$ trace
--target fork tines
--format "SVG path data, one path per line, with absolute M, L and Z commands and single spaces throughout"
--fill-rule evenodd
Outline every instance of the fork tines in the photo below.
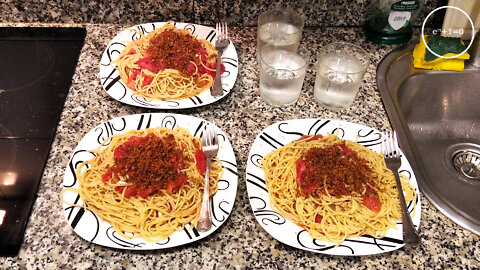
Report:
M 228 30 L 227 23 L 225 22 L 220 22 L 216 24 L 216 30 L 217 40 L 224 40 L 228 39 Z
M 202 137 L 202 141 L 204 146 L 209 146 L 215 144 L 216 141 L 216 137 L 215 122 L 213 119 L 212 122 L 208 122 L 205 127 L 204 133 Z
M 382 153 L 386 158 L 393 158 L 400 157 L 400 153 L 397 138 L 396 131 L 390 132 L 392 131 L 384 131 L 382 134 L 382 138 L 385 138 L 381 141 L 381 145 Z

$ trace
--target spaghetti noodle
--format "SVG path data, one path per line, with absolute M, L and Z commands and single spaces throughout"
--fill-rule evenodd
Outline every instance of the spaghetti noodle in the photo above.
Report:
M 187 29 L 177 29 L 172 23 L 167 23 L 161 27 L 152 31 L 146 36 L 141 33 L 142 37 L 138 40 L 129 42 L 117 59 L 111 62 L 112 66 L 119 71 L 120 78 L 130 89 L 140 96 L 153 100 L 171 100 L 188 98 L 199 94 L 210 88 L 213 84 L 216 72 L 216 62 L 218 55 L 217 50 L 208 40 L 194 38 Z M 225 68 L 222 64 L 222 73 Z
M 290 220 L 306 230 L 312 238 L 341 244 L 346 238 L 370 235 L 376 238 L 382 238 L 401 218 L 401 214 L 396 183 L 393 173 L 386 167 L 383 157 L 377 153 L 357 143 L 348 140 L 344 140 L 330 134 L 324 137 L 320 135 L 309 135 L 303 137 L 269 153 L 262 159 L 261 164 L 264 171 L 267 189 L 269 194 L 271 207 Z M 401 175 L 402 186 L 407 202 L 416 200 L 416 194 L 408 179 Z
M 201 139 L 193 136 L 186 129 L 178 127 L 173 130 L 165 128 L 153 128 L 142 130 L 132 130 L 120 135 L 115 135 L 107 139 L 96 149 L 91 151 L 95 157 L 80 164 L 76 170 L 79 188 L 65 188 L 61 194 L 62 200 L 64 192 L 72 191 L 80 195 L 84 208 L 93 212 L 102 220 L 110 224 L 117 233 L 126 238 L 140 237 L 147 241 L 158 241 L 166 238 L 176 231 L 181 230 L 191 222 L 190 229 L 196 225 L 201 206 L 204 183 L 205 163 L 206 159 L 201 149 Z M 217 181 L 223 176 L 223 170 L 220 162 L 217 158 L 212 160 L 210 173 L 210 194 L 215 194 L 217 190 Z

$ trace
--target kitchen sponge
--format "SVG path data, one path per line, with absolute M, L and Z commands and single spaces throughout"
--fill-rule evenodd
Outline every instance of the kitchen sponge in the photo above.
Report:
M 439 58 L 426 49 L 425 43 L 421 40 L 415 47 L 413 53 L 414 63 L 414 67 L 418 68 L 438 70 L 464 71 L 464 60 L 471 58 L 467 52 L 452 59 Z M 449 57 L 457 55 L 465 49 L 464 45 L 460 38 L 454 38 L 438 36 L 429 36 L 425 35 L 425 40 L 431 50 L 442 56 Z

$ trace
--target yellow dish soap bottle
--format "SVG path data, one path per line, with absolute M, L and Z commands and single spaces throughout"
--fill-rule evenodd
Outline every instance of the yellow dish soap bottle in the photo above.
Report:
M 411 39 L 413 26 L 419 13 L 421 4 L 419 0 L 375 0 L 373 3 L 373 9 L 366 24 L 366 34 L 367 40 L 381 44 L 402 44 L 406 43 Z

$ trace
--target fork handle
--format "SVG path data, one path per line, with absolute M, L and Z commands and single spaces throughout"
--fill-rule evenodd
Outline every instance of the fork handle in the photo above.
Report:
M 213 87 L 211 93 L 214 96 L 221 96 L 223 93 L 223 88 L 221 80 L 221 56 L 223 52 L 224 49 L 218 49 L 218 53 L 216 69 L 216 73 L 214 82 Z
M 211 228 L 212 222 L 210 203 L 210 198 L 209 191 L 210 187 L 209 183 L 210 173 L 210 160 L 208 159 L 207 158 L 206 165 L 205 180 L 204 191 L 201 208 L 196 227 L 198 231 L 203 232 L 207 231 Z
M 405 245 L 410 246 L 417 246 L 420 242 L 420 237 L 417 232 L 414 226 L 409 213 L 408 210 L 403 192 L 401 182 L 399 177 L 398 170 L 392 170 L 394 174 L 399 194 L 401 207 L 402 217 L 403 234 L 403 238 Z

